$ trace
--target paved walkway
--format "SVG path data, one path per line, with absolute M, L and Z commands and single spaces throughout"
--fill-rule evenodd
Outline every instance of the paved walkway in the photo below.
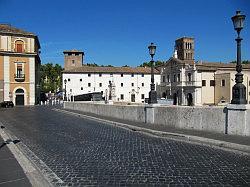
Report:
M 228 143 L 224 147 L 236 149 L 237 151 L 237 145 L 241 145 L 242 148 L 238 149 L 242 151 L 249 152 L 250 154 L 250 137 L 239 136 L 235 135 L 231 135 L 219 133 L 207 132 L 195 130 L 185 129 L 178 129 L 173 127 L 161 125 L 141 123 L 139 122 L 135 122 L 127 120 L 118 119 L 110 117 L 106 117 L 90 113 L 79 111 L 67 109 L 63 109 L 63 110 L 81 114 L 94 117 L 112 121 L 125 124 L 136 127 L 140 129 L 141 128 L 153 131 L 159 131 L 164 133 L 165 131 L 166 135 L 182 135 L 186 137 L 188 136 L 193 137 L 200 137 L 200 141 L 202 139 L 204 140 L 201 142 L 205 142 L 211 140 L 211 141 L 207 143 L 213 143 L 217 142 L 217 146 L 223 143 Z
M 0 187 L 27 187 L 31 186 L 31 185 L 22 168 L 17 161 L 14 156 L 10 151 L 8 147 L 1 136 L 0 137 Z

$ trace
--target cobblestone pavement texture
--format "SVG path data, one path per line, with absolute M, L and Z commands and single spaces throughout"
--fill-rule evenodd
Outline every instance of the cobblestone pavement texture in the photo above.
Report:
M 211 186 L 250 186 L 250 158 L 249 156 L 200 145 L 187 143 L 163 138 L 152 137 L 147 135 L 94 121 L 53 111 L 48 107 L 43 107 L 30 107 L 7 109 L 0 109 L 0 121 L 47 165 L 64 183 L 53 183 L 58 186 L 82 186 L 86 185 L 95 186 L 158 186 L 175 185 L 190 186 L 194 185 Z

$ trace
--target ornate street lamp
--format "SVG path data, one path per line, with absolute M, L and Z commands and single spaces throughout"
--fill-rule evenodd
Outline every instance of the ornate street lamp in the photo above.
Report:
M 246 95 L 246 88 L 243 83 L 242 85 L 243 79 L 243 74 L 241 73 L 242 69 L 241 60 L 241 42 L 242 38 L 240 38 L 240 32 L 243 28 L 243 24 L 246 16 L 240 14 L 240 11 L 236 11 L 236 15 L 231 18 L 233 22 L 234 26 L 234 28 L 237 32 L 238 36 L 235 40 L 237 41 L 237 61 L 236 70 L 237 72 L 235 76 L 235 80 L 236 84 L 233 86 L 232 93 L 232 97 L 231 104 L 247 104 Z
M 64 82 L 65 86 L 64 95 L 64 101 L 67 101 L 66 89 L 66 85 L 67 81 L 65 78 Z
M 150 60 L 151 66 L 151 82 L 150 86 L 149 99 L 148 103 L 151 104 L 157 103 L 157 94 L 155 90 L 154 77 L 154 63 L 153 56 L 155 55 L 156 47 L 152 42 L 150 46 L 148 46 L 150 57 L 151 55 L 151 62 Z

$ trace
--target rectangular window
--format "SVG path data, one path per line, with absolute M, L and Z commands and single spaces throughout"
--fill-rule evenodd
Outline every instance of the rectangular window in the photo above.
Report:
M 249 87 L 250 85 L 250 80 L 249 82 Z
M 99 77 L 102 77 L 102 75 L 103 74 L 99 73 Z
M 202 80 L 202 86 L 204 86 L 205 88 L 206 84 L 206 80 Z
M 225 82 L 224 78 L 221 82 L 221 86 L 224 87 L 225 86 Z
M 131 86 L 134 87 L 134 83 L 131 83 Z
M 162 77 L 162 82 L 165 82 L 165 76 Z
M 102 87 L 102 83 L 99 83 L 99 87 Z
M 91 87 L 91 83 L 88 83 L 88 87 Z
M 167 82 L 170 82 L 170 77 L 171 76 L 167 75 Z
M 144 83 L 142 83 L 142 87 L 144 87 Z
M 123 74 L 121 74 L 121 77 L 123 77 Z
M 72 60 L 72 64 L 75 64 L 75 60 Z
M 141 77 L 144 77 L 144 74 L 142 74 Z
M 210 80 L 210 86 L 215 86 L 215 80 Z
M 176 75 L 174 75 L 174 79 L 173 82 L 176 82 Z
M 188 81 L 190 82 L 192 78 L 191 77 L 191 73 L 188 73 Z
M 134 74 L 132 72 L 131 77 L 134 77 Z
M 68 83 L 70 80 L 70 78 L 68 78 Z
M 20 63 L 17 64 L 17 69 L 16 76 L 17 78 L 21 78 L 22 76 L 22 64 Z
M 123 87 L 123 83 L 121 83 L 121 87 Z
M 88 74 L 88 77 L 91 77 L 91 74 Z
M 80 79 L 80 82 L 82 82 L 82 79 Z
M 145 97 L 145 95 L 143 94 L 141 94 L 141 99 L 144 99 Z
M 178 74 L 177 77 L 177 82 L 180 82 L 180 74 Z
M 124 100 L 124 94 L 121 94 L 120 97 L 121 100 Z
M 83 87 L 81 87 L 81 90 L 83 90 Z

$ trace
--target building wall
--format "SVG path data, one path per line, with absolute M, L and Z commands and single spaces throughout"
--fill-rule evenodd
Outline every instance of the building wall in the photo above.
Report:
M 37 74 L 40 72 L 36 70 L 37 64 L 39 64 L 39 58 L 37 58 L 33 55 L 24 56 L 22 53 L 30 53 L 34 53 L 38 52 L 38 45 L 33 37 L 6 36 L 2 35 L 0 37 L 0 51 L 7 51 L 16 52 L 15 47 L 15 41 L 23 41 L 23 50 L 21 54 L 19 53 L 15 53 L 9 54 L 4 52 L 0 58 L 0 102 L 4 100 L 7 101 L 11 101 L 15 104 L 16 95 L 15 93 L 17 89 L 24 89 L 24 105 L 34 105 L 35 103 L 37 93 L 36 92 L 36 82 L 40 82 L 35 78 L 39 78 Z M 25 78 L 23 82 L 18 82 L 15 76 L 17 69 L 17 62 L 22 63 L 22 73 L 25 74 Z
M 231 77 L 230 73 L 222 73 L 220 74 L 216 74 L 215 77 L 215 104 L 217 104 L 221 102 L 221 101 L 225 101 L 226 103 L 230 103 L 231 99 L 231 90 L 230 90 L 232 86 L 231 85 Z M 222 80 L 225 80 L 225 86 L 222 85 Z
M 4 79 L 3 74 L 4 76 L 3 69 L 4 67 L 3 58 L 4 60 L 3 56 L 0 55 L 0 101 L 1 103 L 4 99 Z
M 7 36 L 0 36 L 0 41 L 1 39 L 0 46 L 0 50 L 3 51 L 15 51 L 15 42 L 18 40 L 20 40 L 24 42 L 24 52 L 29 53 L 31 53 L 36 52 L 35 48 L 35 43 L 34 38 L 28 37 L 23 37 Z
M 201 83 L 202 85 L 202 80 L 206 81 L 206 85 L 201 87 L 203 88 L 201 90 L 202 92 L 202 104 L 214 104 L 214 98 L 215 88 L 214 86 L 210 86 L 210 81 L 213 80 L 214 82 L 214 72 L 202 72 L 201 75 L 201 79 L 199 80 Z
M 224 74 L 223 71 L 217 71 L 215 75 L 216 80 L 215 85 L 216 83 L 215 92 L 215 104 L 221 103 L 220 102 L 222 97 L 223 97 L 226 103 L 230 103 L 232 99 L 232 89 L 235 84 L 235 71 L 224 71 Z M 250 72 L 246 71 L 243 71 L 243 84 L 245 85 L 246 89 L 246 95 L 247 103 L 250 104 L 250 98 L 249 87 L 250 83 L 249 82 Z M 225 80 L 225 86 L 222 86 L 222 80 Z
M 131 94 L 135 94 L 135 102 L 144 102 L 145 99 L 141 99 L 143 93 L 144 94 L 144 98 L 148 98 L 148 94 L 150 90 L 151 76 L 150 74 L 144 74 L 144 77 L 142 77 L 142 74 L 134 74 L 134 77 L 131 76 L 131 74 L 126 74 L 124 73 L 122 78 L 120 73 L 118 74 L 102 73 L 100 78 L 99 73 L 91 73 L 90 78 L 87 73 L 77 74 L 69 74 L 63 73 L 63 80 L 67 79 L 66 88 L 67 95 L 71 94 L 73 95 L 77 95 L 94 92 L 103 92 L 103 96 L 105 96 L 105 90 L 109 91 L 109 81 L 114 82 L 115 88 L 115 94 L 116 96 L 115 101 L 124 101 L 128 102 L 131 101 Z M 155 76 L 155 84 L 159 84 L 160 78 L 159 74 Z M 125 95 L 124 96 L 124 100 L 121 99 L 121 94 Z M 65 84 L 63 82 L 63 88 L 65 88 Z M 88 83 L 92 83 L 89 88 Z M 124 83 L 122 88 L 121 83 Z M 100 83 L 103 85 L 100 87 Z M 134 86 L 131 84 L 134 83 Z M 144 86 L 141 84 L 144 83 Z M 82 79 L 82 81 L 79 80 Z
M 83 63 L 83 59 L 84 55 L 83 57 L 82 53 L 75 53 L 71 52 L 73 53 L 65 53 L 64 62 L 64 66 L 65 70 L 71 69 L 72 68 L 81 67 Z M 74 61 L 74 63 L 71 62 Z M 78 54 L 77 56 L 75 55 Z M 72 55 L 69 55 L 70 54 Z

